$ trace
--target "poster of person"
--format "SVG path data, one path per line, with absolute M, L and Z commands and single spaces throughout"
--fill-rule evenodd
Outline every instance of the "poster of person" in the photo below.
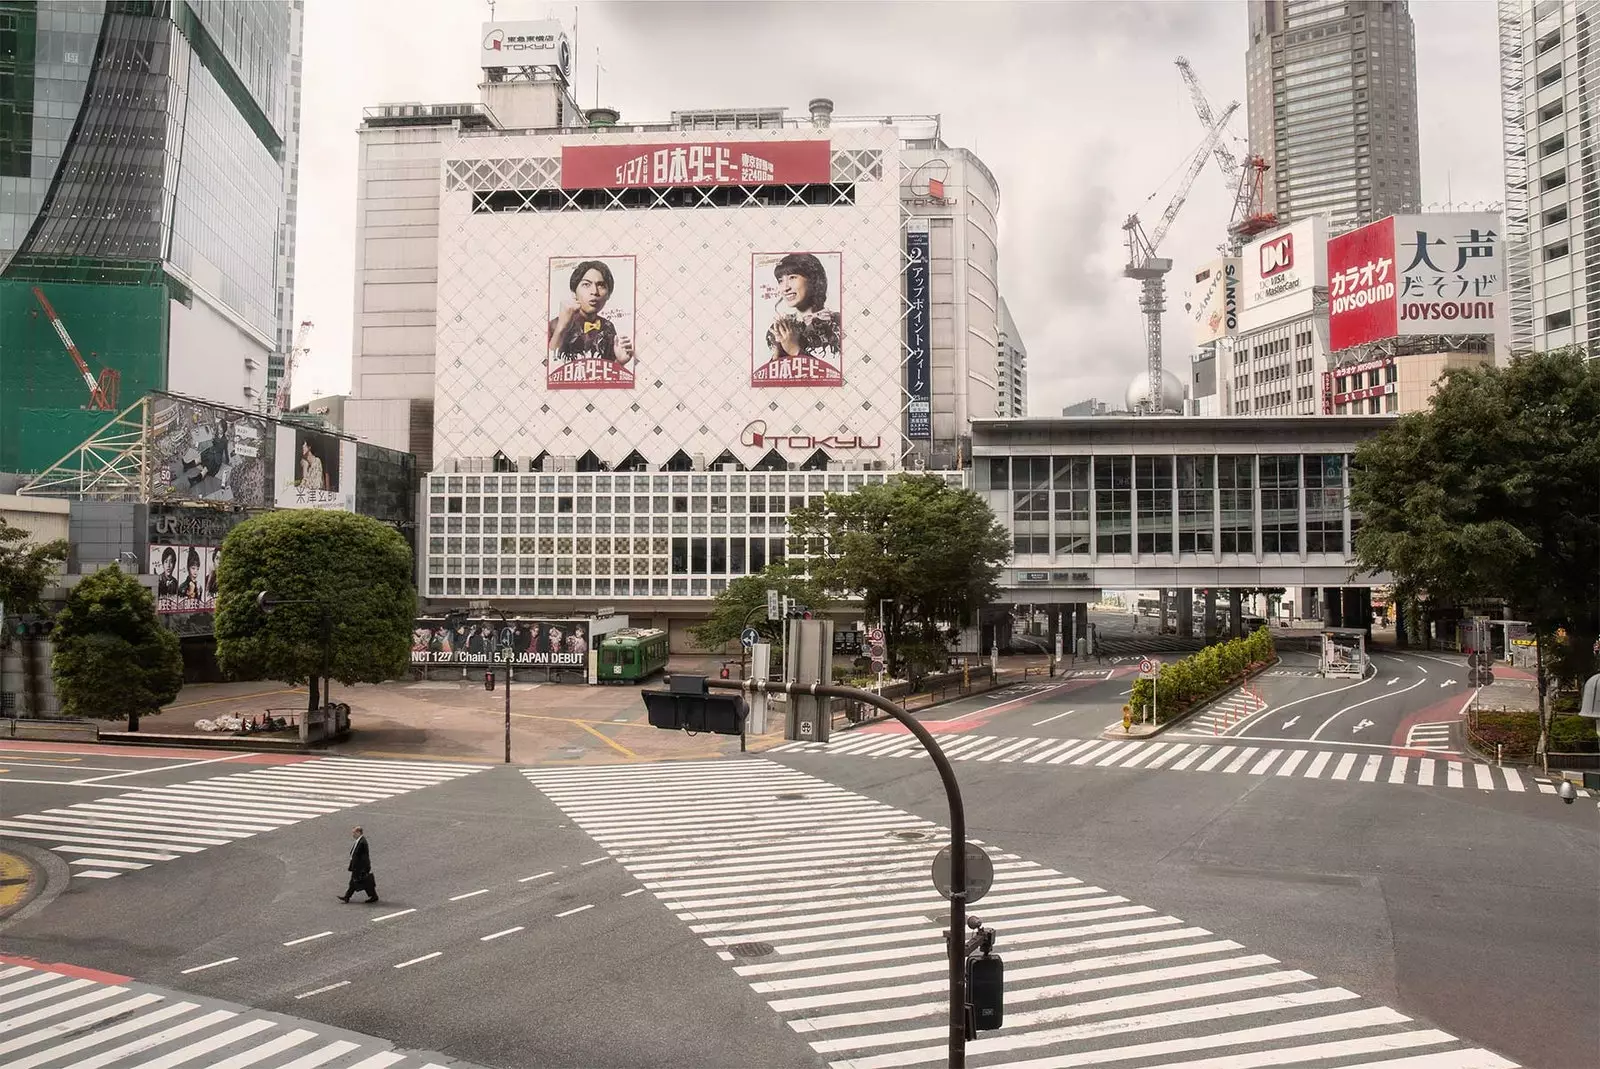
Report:
M 336 436 L 305 428 L 279 425 L 278 429 L 277 462 L 279 487 L 275 502 L 282 508 L 306 508 L 339 509 L 348 507 L 341 481 L 348 475 L 342 469 L 343 440 Z
M 630 255 L 612 255 L 597 257 L 553 257 L 549 262 L 546 361 L 547 386 L 551 389 L 633 389 L 635 380 L 636 259 Z
M 220 556 L 219 547 L 182 545 L 150 545 L 149 550 L 149 568 L 157 578 L 156 609 L 159 614 L 214 612 L 216 595 L 216 569 Z
M 266 447 L 267 421 L 232 409 L 158 395 L 152 406 L 150 453 L 152 464 L 152 499 L 156 501 L 204 500 L 256 507 L 269 505 L 268 494 L 270 456 Z
M 843 385 L 841 302 L 841 253 L 788 252 L 752 254 L 752 387 L 835 387 Z
M 463 665 L 503 663 L 509 658 L 516 666 L 584 668 L 589 648 L 586 623 L 581 621 L 509 620 L 493 619 L 484 620 L 419 619 L 415 622 L 412 641 L 412 663 L 418 665 Z

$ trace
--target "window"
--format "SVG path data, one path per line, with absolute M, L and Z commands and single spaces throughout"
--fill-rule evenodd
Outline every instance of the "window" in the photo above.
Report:
M 1538 40 L 1535 53 L 1541 55 L 1560 44 L 1561 38 L 1560 28 L 1553 30 Z
M 1087 553 L 1089 549 L 1090 527 L 1090 460 L 1086 457 L 1056 457 L 1053 462 L 1054 506 L 1056 553 Z
M 1254 528 L 1254 457 L 1246 455 L 1217 456 L 1217 482 L 1221 515 L 1221 550 L 1225 553 L 1254 553 Z
M 1566 183 L 1564 170 L 1551 173 L 1540 178 L 1540 184 L 1541 191 L 1547 192 L 1554 189 L 1559 188 Z
M 1536 80 L 1536 88 L 1541 89 L 1558 83 L 1562 76 L 1560 63 L 1539 73 Z
M 1140 553 L 1171 553 L 1173 549 L 1173 458 L 1169 456 L 1145 457 L 1134 458 L 1138 505 L 1138 542 Z
M 1299 507 L 1301 458 L 1296 455 L 1261 455 L 1260 460 L 1262 548 L 1264 553 L 1297 553 L 1299 549 Z
M 1541 123 L 1549 120 L 1561 115 L 1564 109 L 1564 104 L 1561 99 L 1557 99 L 1540 108 L 1538 112 L 1538 119 Z
M 1545 329 L 1550 330 L 1572 327 L 1572 315 L 1570 310 L 1564 310 L 1545 316 Z
M 1565 147 L 1564 134 L 1558 134 L 1540 143 L 1539 148 L 1539 154 L 1541 158 L 1548 156 L 1559 151 Z
M 1178 553 L 1209 553 L 1213 550 L 1214 458 L 1207 456 L 1181 456 L 1176 458 L 1176 478 L 1178 501 Z
M 1132 458 L 1128 456 L 1098 456 L 1093 461 L 1094 474 L 1096 523 L 1096 549 L 1099 554 L 1132 553 Z
M 1548 262 L 1567 256 L 1569 251 L 1569 243 L 1565 240 L 1546 245 L 1543 250 L 1543 261 Z
M 1345 459 L 1341 454 L 1307 455 L 1303 457 L 1306 519 L 1306 548 L 1308 552 L 1344 553 L 1343 516 L 1345 502 L 1343 482 Z
M 1548 226 L 1564 221 L 1568 218 L 1568 205 L 1560 204 L 1541 214 L 1541 225 Z

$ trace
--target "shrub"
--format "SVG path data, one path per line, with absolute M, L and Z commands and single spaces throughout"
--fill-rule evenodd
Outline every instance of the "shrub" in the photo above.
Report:
M 1154 691 L 1157 723 L 1163 723 L 1186 711 L 1191 704 L 1238 678 L 1250 667 L 1271 661 L 1275 655 L 1275 646 L 1268 629 L 1260 628 L 1247 637 L 1209 646 L 1182 660 L 1163 666 L 1156 680 L 1140 679 L 1134 682 L 1129 702 L 1136 714 L 1149 705 Z

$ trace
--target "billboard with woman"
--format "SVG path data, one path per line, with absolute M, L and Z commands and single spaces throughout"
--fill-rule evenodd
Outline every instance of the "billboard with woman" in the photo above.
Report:
M 753 387 L 835 387 L 843 385 L 841 306 L 842 302 L 841 253 L 790 252 L 786 253 L 755 253 L 752 258 L 752 360 L 751 383 Z

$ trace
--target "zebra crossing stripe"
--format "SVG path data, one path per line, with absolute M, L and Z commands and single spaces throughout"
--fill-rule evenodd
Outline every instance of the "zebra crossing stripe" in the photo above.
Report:
M 1021 738 L 962 735 L 943 747 L 950 760 L 1123 769 L 1213 772 L 1348 782 L 1466 788 L 1470 770 L 1471 784 L 1476 790 L 1524 793 L 1529 790 L 1519 770 L 1445 757 L 1415 757 L 1408 754 L 1360 754 L 1346 751 L 1251 747 L 1241 744 L 1130 740 Z M 915 738 L 895 736 L 907 740 L 897 749 L 878 750 L 870 756 L 926 757 Z M 862 757 L 860 749 L 832 749 L 827 744 L 803 743 L 796 749 L 775 748 L 775 752 L 838 753 Z M 839 800 L 818 793 L 819 806 Z M 639 802 L 650 805 L 650 792 L 644 791 Z M 1579 788 L 1580 796 L 1590 797 L 1589 789 Z M 1539 791 L 1555 790 L 1541 783 Z
M 424 764 L 333 758 L 316 758 L 290 765 L 221 775 L 183 783 L 132 789 L 124 793 L 0 820 L 0 834 L 38 842 L 68 857 L 73 876 L 88 879 L 110 879 L 296 823 L 471 775 L 491 766 Z
M 670 764 L 522 770 L 527 779 L 672 912 L 833 1069 L 881 1069 L 942 1064 L 947 1054 L 947 961 L 943 939 L 946 904 L 928 884 L 927 865 L 948 834 L 926 820 L 840 789 L 767 758 L 749 758 L 709 765 Z M 1192 1069 L 1324 1063 L 1347 1065 L 1371 1055 L 1433 1052 L 1482 1069 L 1514 1069 L 1513 1063 L 1404 1016 L 1218 933 L 1132 901 L 1127 896 L 988 845 L 996 876 L 982 909 L 998 928 L 1007 966 L 1007 1027 L 968 1042 L 975 1064 L 990 1066 L 1182 1065 Z M 823 794 L 850 805 L 829 813 L 816 812 L 814 800 Z M 1153 747 L 1125 752 L 1124 760 L 1158 751 Z M 1069 753 L 1052 741 L 1038 753 Z

